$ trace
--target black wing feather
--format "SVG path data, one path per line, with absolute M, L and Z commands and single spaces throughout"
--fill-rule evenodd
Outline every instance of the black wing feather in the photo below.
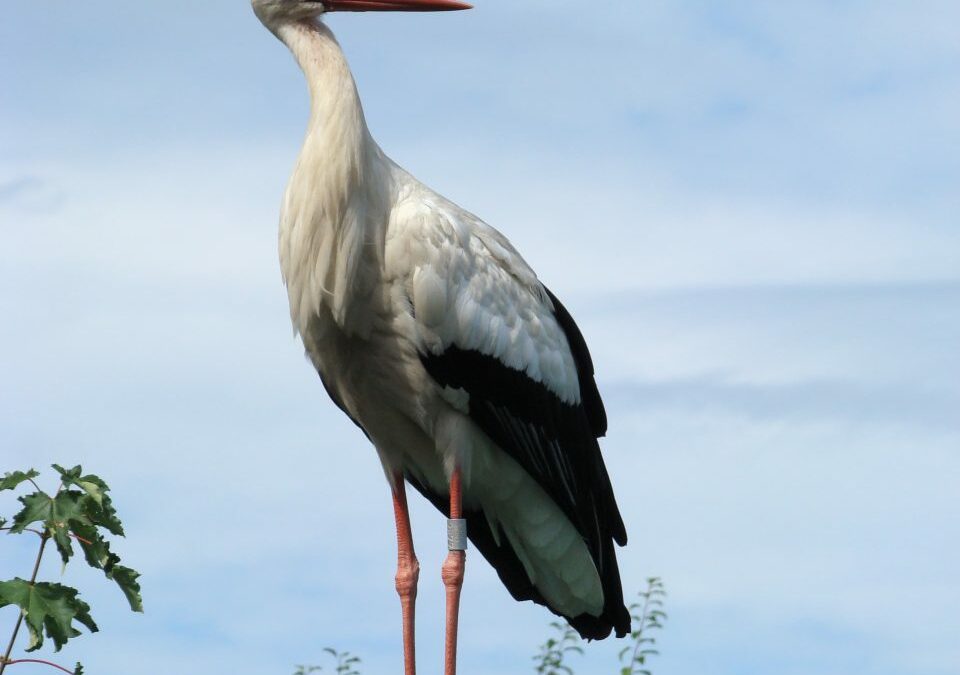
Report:
M 554 306 L 554 316 L 564 333 L 570 346 L 578 372 L 581 392 L 581 398 L 595 438 L 603 437 L 607 430 L 607 419 L 605 409 L 594 378 L 594 365 L 584 338 L 580 330 L 567 310 L 560 301 L 548 288 L 543 287 Z
M 581 403 L 568 405 L 542 383 L 488 355 L 452 345 L 439 354 L 429 353 L 419 355 L 427 371 L 439 385 L 462 389 L 469 393 L 469 414 L 479 427 L 536 480 L 581 533 L 600 574 L 606 604 L 601 616 L 566 617 L 584 637 L 602 638 L 613 628 L 619 637 L 629 631 L 630 617 L 623 603 L 621 583 L 612 541 L 625 545 L 626 534 L 597 440 L 606 430 L 606 415 L 594 380 L 592 363 L 584 338 L 566 310 L 551 293 L 556 321 L 564 331 L 576 363 L 581 393 Z M 467 524 L 471 539 L 496 569 L 513 596 L 547 604 L 531 584 L 507 541 L 497 546 L 482 515 Z M 432 499 L 421 485 L 414 486 Z

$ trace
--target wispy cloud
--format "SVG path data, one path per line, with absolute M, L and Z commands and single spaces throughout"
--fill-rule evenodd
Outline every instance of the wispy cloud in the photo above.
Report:
M 792 421 L 856 420 L 860 424 L 917 426 L 925 430 L 945 428 L 960 433 L 960 423 L 956 414 L 960 401 L 955 392 L 938 391 L 909 386 L 871 387 L 843 381 L 823 381 L 798 384 L 777 384 L 755 385 L 729 381 L 721 377 L 704 377 L 670 382 L 625 382 L 608 386 L 606 390 L 622 412 L 641 411 L 647 415 L 657 415 L 663 410 L 685 410 L 692 413 L 721 410 L 725 413 L 766 420 Z
M 54 185 L 34 176 L 23 176 L 6 180 L 0 180 L 0 208 L 20 212 L 42 214 L 49 214 L 57 211 L 64 206 L 64 194 Z

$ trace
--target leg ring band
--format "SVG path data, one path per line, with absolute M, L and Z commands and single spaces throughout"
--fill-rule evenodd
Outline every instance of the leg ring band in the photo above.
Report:
M 467 542 L 466 519 L 447 519 L 447 530 L 448 550 L 453 551 L 467 551 Z

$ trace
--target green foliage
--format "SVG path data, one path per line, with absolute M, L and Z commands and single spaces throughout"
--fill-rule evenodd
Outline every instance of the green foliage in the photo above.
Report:
M 655 649 L 656 639 L 649 634 L 653 631 L 661 629 L 667 616 L 663 609 L 666 592 L 660 577 L 648 577 L 646 589 L 638 593 L 639 601 L 629 606 L 634 629 L 630 634 L 633 644 L 622 649 L 619 654 L 620 667 L 617 675 L 653 675 L 647 662 L 649 657 L 660 653 Z M 569 653 L 583 654 L 582 640 L 570 626 L 560 622 L 552 622 L 550 625 L 555 634 L 540 645 L 539 652 L 533 659 L 535 663 L 535 672 L 539 675 L 574 675 L 574 670 L 564 661 Z M 347 652 L 338 652 L 331 648 L 324 648 L 336 661 L 336 672 L 340 675 L 360 675 L 354 666 L 361 660 Z M 323 670 L 321 666 L 311 665 L 298 665 L 294 675 L 306 675 Z
M 18 471 L 6 473 L 0 481 L 0 491 L 15 489 L 21 483 L 32 479 L 40 475 L 38 472 L 32 469 L 25 472 Z
M 120 557 L 110 551 L 110 546 L 101 533 L 100 528 L 121 537 L 124 531 L 107 493 L 110 487 L 96 475 L 81 476 L 82 470 L 79 465 L 68 471 L 54 463 L 53 468 L 60 474 L 62 483 L 57 492 L 51 496 L 39 490 L 18 498 L 23 507 L 13 518 L 10 533 L 23 533 L 34 523 L 43 523 L 41 535 L 52 538 L 64 564 L 75 554 L 71 540 L 76 538 L 89 565 L 103 571 L 106 577 L 114 581 L 125 595 L 132 610 L 142 612 L 142 600 L 137 579 L 140 575 L 132 569 L 119 565 Z M 37 476 L 37 472 L 32 470 L 26 474 L 19 472 L 5 476 L 2 484 L 24 482 L 19 476 Z
M 633 644 L 622 649 L 619 655 L 621 666 L 617 675 L 652 675 L 647 662 L 648 658 L 659 653 L 655 648 L 656 640 L 650 635 L 651 631 L 662 628 L 662 622 L 668 617 L 663 610 L 663 599 L 666 595 L 663 583 L 658 577 L 649 577 L 647 581 L 647 589 L 637 594 L 642 600 L 629 606 L 634 629 L 630 634 Z M 539 675 L 573 675 L 573 669 L 563 661 L 570 652 L 583 653 L 582 642 L 576 632 L 567 625 L 557 622 L 550 624 L 558 636 L 549 638 L 541 647 L 538 655 L 533 658 L 536 662 L 535 672 Z
M 336 663 L 335 672 L 339 675 L 360 675 L 359 671 L 355 670 L 357 664 L 361 662 L 360 658 L 353 655 L 349 651 L 339 652 L 333 648 L 327 647 L 323 651 L 329 654 L 335 659 Z
M 357 668 L 362 659 L 347 651 L 339 652 L 331 647 L 327 647 L 322 650 L 334 659 L 334 671 L 339 675 L 361 675 Z M 323 667 L 316 665 L 298 665 L 293 675 L 308 675 L 311 673 L 322 671 Z
M 619 657 L 621 664 L 620 675 L 652 675 L 647 663 L 648 657 L 660 654 L 655 648 L 656 640 L 650 633 L 663 627 L 662 622 L 668 617 L 662 609 L 666 593 L 662 582 L 659 577 L 649 577 L 647 581 L 647 589 L 637 594 L 642 600 L 629 606 L 634 624 L 634 629 L 631 635 L 634 644 L 621 650 Z
M 532 658 L 536 662 L 535 671 L 539 675 L 572 675 L 573 671 L 564 661 L 565 657 L 571 653 L 583 654 L 583 650 L 579 636 L 570 626 L 559 622 L 553 622 L 549 625 L 554 629 L 557 637 L 550 637 L 539 647 L 539 653 Z
M 52 541 L 65 567 L 74 555 L 74 540 L 78 544 L 88 565 L 101 571 L 121 589 L 133 611 L 142 612 L 143 607 L 137 571 L 119 564 L 121 558 L 111 550 L 105 534 L 124 536 L 123 528 L 108 494 L 109 486 L 96 475 L 83 473 L 79 465 L 68 470 L 56 464 L 52 467 L 59 474 L 60 485 L 52 495 L 42 490 L 33 479 L 40 475 L 36 470 L 7 472 L 0 480 L 0 491 L 16 489 L 29 482 L 36 490 L 17 497 L 22 507 L 9 522 L 0 518 L 0 528 L 11 534 L 33 533 L 41 539 L 30 581 L 17 577 L 0 583 L 0 607 L 17 606 L 20 611 L 7 651 L 0 659 L 0 674 L 8 667 L 21 661 L 9 659 L 21 624 L 26 623 L 29 634 L 26 652 L 41 648 L 45 637 L 53 641 L 55 651 L 59 651 L 68 640 L 81 634 L 76 625 L 82 625 L 92 632 L 98 631 L 88 605 L 80 599 L 77 589 L 60 584 L 37 581 L 41 560 L 47 544 Z M 73 671 L 45 661 L 39 661 L 65 672 L 82 675 L 82 666 L 78 663 Z
M 56 652 L 70 639 L 81 634 L 73 625 L 74 620 L 86 626 L 92 633 L 99 630 L 89 614 L 89 605 L 77 598 L 78 591 L 70 587 L 54 583 L 37 582 L 31 583 L 19 577 L 12 580 L 0 582 L 0 608 L 10 605 L 20 606 L 29 630 L 29 643 L 26 651 L 33 651 L 42 646 L 44 633 L 54 641 Z

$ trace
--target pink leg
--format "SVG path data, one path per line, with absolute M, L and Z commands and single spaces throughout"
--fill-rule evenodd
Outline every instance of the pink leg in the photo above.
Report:
M 465 562 L 465 550 L 450 550 L 446 559 L 442 566 L 442 579 L 446 589 L 446 630 L 445 653 L 445 675 L 456 675 L 456 661 L 458 618 L 461 590 L 464 578 Z M 460 470 L 456 469 L 453 474 L 450 483 L 450 520 L 456 520 L 462 518 L 462 491 Z
M 404 668 L 405 675 L 415 675 L 415 604 L 419 571 L 419 563 L 415 554 L 409 517 L 403 475 L 398 473 L 394 475 L 393 495 L 398 547 L 398 565 L 395 579 L 397 591 L 399 595 L 402 609 Z

